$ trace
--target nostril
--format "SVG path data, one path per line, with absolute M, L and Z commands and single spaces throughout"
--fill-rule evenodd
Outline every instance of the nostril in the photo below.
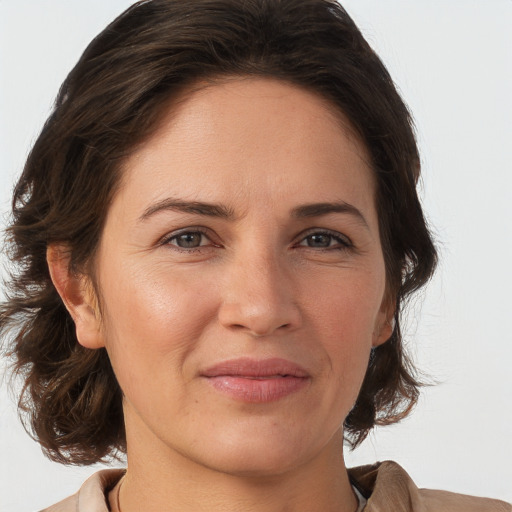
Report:
M 221 324 L 233 332 L 246 333 L 256 338 L 268 336 L 277 331 L 281 333 L 287 332 L 301 325 L 299 307 L 291 301 L 278 300 L 271 302 L 269 301 L 255 300 L 254 297 L 249 297 L 245 300 L 235 300 L 228 302 L 224 302 L 220 307 L 218 313 L 218 318 Z

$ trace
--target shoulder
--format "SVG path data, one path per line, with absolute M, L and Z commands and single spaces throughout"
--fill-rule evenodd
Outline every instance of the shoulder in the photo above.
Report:
M 420 489 L 419 492 L 426 506 L 426 511 L 438 511 L 445 510 L 451 512 L 512 512 L 512 505 L 503 501 L 466 495 L 438 490 Z
M 391 460 L 376 464 L 349 469 L 349 473 L 352 481 L 369 500 L 364 512 L 383 512 L 391 509 L 395 512 L 512 512 L 512 506 L 505 502 L 486 498 L 482 498 L 437 490 L 419 489 L 401 466 Z
M 44 509 L 40 512 L 108 512 L 109 509 L 106 500 L 106 494 L 118 481 L 121 478 L 125 471 L 121 469 L 111 469 L 99 471 L 86 480 L 78 492 L 56 504 Z

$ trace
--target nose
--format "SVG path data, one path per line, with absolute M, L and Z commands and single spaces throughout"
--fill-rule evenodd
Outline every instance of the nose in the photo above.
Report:
M 289 332 L 298 328 L 301 324 L 301 313 L 297 298 L 297 285 L 293 270 L 279 263 L 279 259 L 275 256 L 265 255 L 252 255 L 248 257 L 240 255 L 236 261 L 231 263 L 222 293 L 223 299 L 219 312 L 219 321 L 225 327 L 231 330 L 243 331 L 254 337 L 263 337 L 283 332 Z

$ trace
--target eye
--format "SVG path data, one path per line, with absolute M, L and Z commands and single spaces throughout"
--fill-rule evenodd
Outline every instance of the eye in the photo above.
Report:
M 162 240 L 162 245 L 170 245 L 179 249 L 188 250 L 198 249 L 207 245 L 211 245 L 211 241 L 203 231 L 197 229 L 180 232 L 167 237 Z
M 304 247 L 316 249 L 336 249 L 340 250 L 344 249 L 351 248 L 353 245 L 349 238 L 337 232 L 325 231 L 316 231 L 309 234 L 300 241 L 298 245 Z

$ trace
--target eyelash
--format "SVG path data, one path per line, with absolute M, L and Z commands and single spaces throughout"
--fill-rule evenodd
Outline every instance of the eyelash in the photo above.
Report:
M 323 229 L 313 229 L 303 235 L 297 246 L 302 247 L 316 251 L 331 251 L 335 250 L 340 251 L 346 251 L 354 248 L 353 244 L 348 237 L 337 232 Z M 203 251 L 204 248 L 210 246 L 202 246 L 187 248 L 180 247 L 177 245 L 170 243 L 180 237 L 186 235 L 201 235 L 211 241 L 206 230 L 193 227 L 165 237 L 161 240 L 160 245 L 172 246 L 172 249 L 182 253 L 190 253 Z M 311 247 L 300 245 L 303 242 L 314 235 L 321 236 L 327 236 L 336 241 L 339 245 L 332 247 Z M 219 245 L 212 243 L 213 247 L 220 247 Z
M 187 229 L 177 233 L 172 234 L 163 238 L 160 244 L 168 246 L 172 246 L 173 250 L 184 253 L 189 253 L 201 251 L 206 246 L 202 246 L 191 248 L 183 248 L 173 244 L 170 242 L 180 237 L 186 235 L 195 235 L 199 234 L 209 239 L 206 230 L 199 228 L 187 228 Z M 219 247 L 217 244 L 213 244 L 214 246 Z
M 306 247 L 310 249 L 327 251 L 336 250 L 347 250 L 353 248 L 353 244 L 351 240 L 346 236 L 334 231 L 320 229 L 311 231 L 302 238 L 301 242 L 314 235 L 325 236 L 330 237 L 332 242 L 333 239 L 338 242 L 339 246 L 329 247 L 325 248 L 321 247 L 320 248 Z

